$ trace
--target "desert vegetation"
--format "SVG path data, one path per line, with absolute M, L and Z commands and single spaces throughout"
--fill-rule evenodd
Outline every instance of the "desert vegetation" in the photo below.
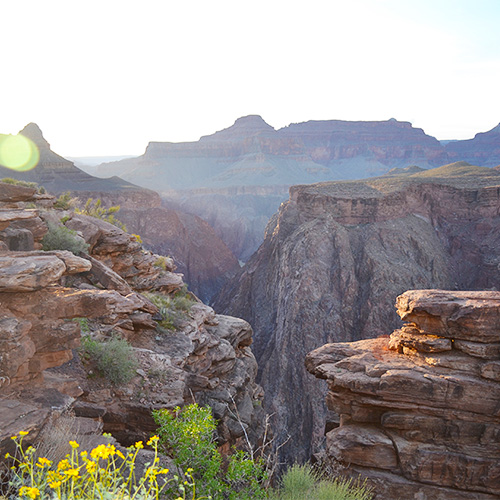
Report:
M 112 443 L 112 436 L 104 434 L 98 445 L 93 438 L 91 448 L 87 436 L 83 445 L 70 433 L 76 431 L 67 418 L 62 426 L 53 426 L 36 447 L 22 445 L 29 432 L 21 432 L 12 437 L 17 451 L 5 457 L 12 463 L 6 499 L 22 498 L 46 500 L 93 499 L 142 500 L 166 499 L 179 500 L 243 500 L 258 499 L 281 500 L 371 500 L 372 494 L 365 485 L 342 479 L 324 479 L 319 471 L 308 465 L 294 465 L 286 471 L 276 487 L 271 487 L 269 472 L 266 467 L 266 461 L 239 449 L 224 459 L 216 446 L 216 422 L 209 407 L 192 404 L 174 409 L 154 411 L 158 434 L 151 437 L 145 444 L 153 452 L 152 457 L 143 467 L 139 466 L 139 455 L 145 446 L 141 440 L 126 449 Z M 170 470 L 162 466 L 162 452 L 173 457 L 176 470 Z M 62 457 L 61 450 L 69 450 Z
M 93 338 L 89 335 L 85 335 L 82 339 L 80 350 L 81 357 L 88 363 L 96 368 L 97 373 L 111 381 L 115 385 L 120 385 L 128 383 L 134 377 L 136 369 L 138 365 L 133 348 L 125 339 L 115 336 L 107 340 L 100 340 Z
M 43 238 L 42 243 L 42 247 L 44 251 L 57 250 L 68 250 L 77 255 L 83 252 L 87 252 L 89 247 L 83 238 L 79 237 L 76 231 L 72 230 L 61 224 L 56 224 L 50 221 L 47 223 L 48 231 Z
M 85 204 L 82 208 L 76 207 L 75 210 L 76 213 L 82 214 L 97 218 L 108 222 L 118 227 L 124 231 L 127 231 L 125 225 L 114 216 L 120 210 L 120 206 L 118 205 L 107 208 L 103 207 L 101 199 L 95 199 L 89 198 Z
M 160 333 L 167 333 L 170 331 L 174 331 L 180 327 L 188 318 L 188 313 L 195 301 L 192 295 L 188 290 L 186 285 L 172 295 L 168 295 L 158 292 L 148 292 L 143 295 L 158 307 L 161 318 L 158 322 L 158 329 Z

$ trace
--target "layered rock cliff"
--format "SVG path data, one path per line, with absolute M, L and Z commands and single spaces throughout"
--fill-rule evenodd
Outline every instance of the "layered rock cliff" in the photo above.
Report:
M 317 121 L 294 124 L 276 131 L 259 116 L 252 115 L 240 118 L 231 127 L 201 138 L 198 142 L 181 143 L 151 142 L 141 157 L 101 165 L 98 170 L 103 175 L 118 175 L 134 183 L 161 191 L 203 188 L 218 188 L 244 186 L 280 186 L 343 178 L 351 179 L 383 173 L 393 167 L 404 167 L 413 163 L 425 167 L 437 166 L 446 163 L 447 156 L 439 141 L 406 122 L 400 122 L 394 119 L 379 122 Z
M 172 259 L 160 258 L 143 249 L 134 237 L 105 221 L 77 214 L 44 209 L 26 209 L 25 203 L 38 203 L 39 199 L 34 189 L 0 183 L 0 217 L 2 250 L 0 254 L 0 448 L 4 450 L 11 444 L 10 436 L 22 430 L 31 430 L 34 438 L 42 426 L 71 410 L 84 428 L 109 431 L 124 444 L 145 438 L 154 428 L 150 410 L 162 407 L 170 408 L 195 401 L 211 405 L 219 424 L 220 442 L 229 445 L 241 442 L 245 432 L 254 444 L 263 437 L 265 415 L 261 407 L 262 390 L 255 382 L 257 367 L 251 348 L 252 331 L 247 322 L 236 318 L 219 315 L 191 295 L 187 296 L 188 308 L 174 327 L 166 332 L 157 326 L 162 313 L 143 293 L 147 291 L 161 292 L 163 297 L 173 296 L 183 285 L 182 277 L 174 272 Z M 82 323 L 97 340 L 118 336 L 128 340 L 139 363 L 133 379 L 125 385 L 114 385 L 108 379 L 92 376 L 90 365 L 82 363 L 75 350 L 80 344 Z M 38 251 L 49 222 L 76 230 L 74 238 L 84 238 L 89 246 L 88 254 L 77 256 L 68 251 Z M 32 233 L 30 238 L 15 240 L 7 231 L 13 227 L 15 231 Z
M 225 282 L 237 272 L 240 267 L 237 259 L 214 230 L 206 221 L 195 215 L 161 206 L 154 207 L 142 206 L 131 208 L 120 209 L 117 218 L 124 222 L 130 232 L 140 235 L 145 247 L 158 254 L 171 256 L 174 260 L 178 270 L 182 274 L 190 289 L 204 302 L 209 304 L 214 294 L 218 292 Z
M 326 344 L 307 355 L 306 364 L 308 370 L 328 383 L 327 405 L 340 416 L 340 425 L 326 434 L 326 453 L 335 464 L 350 465 L 344 472 L 355 477 L 359 474 L 375 487 L 377 498 L 386 500 L 427 499 L 439 500 L 458 499 L 491 499 L 500 497 L 500 414 L 498 404 L 500 396 L 500 292 L 457 292 L 437 290 L 407 291 L 396 299 L 397 313 L 406 324 L 388 337 L 351 343 Z
M 281 441 L 291 438 L 282 451 L 289 460 L 306 459 L 322 445 L 325 416 L 324 399 L 325 387 L 312 381 L 303 366 L 303 359 L 310 350 L 329 342 L 343 342 L 375 337 L 397 327 L 399 321 L 392 308 L 393 297 L 411 288 L 485 289 L 500 288 L 500 176 L 498 171 L 461 164 L 457 164 L 415 174 L 351 182 L 324 183 L 308 186 L 295 186 L 290 189 L 290 199 L 269 224 L 264 242 L 258 251 L 219 295 L 214 307 L 247 320 L 254 328 L 254 350 L 260 367 L 259 380 L 266 392 L 265 404 L 268 411 L 275 414 L 275 427 Z
M 142 186 L 157 190 L 165 198 L 181 205 L 182 209 L 201 217 L 210 223 L 235 255 L 245 262 L 262 241 L 265 224 L 262 219 L 269 219 L 286 197 L 286 191 L 291 185 L 343 179 L 359 179 L 383 174 L 392 169 L 417 165 L 421 168 L 432 168 L 454 161 L 466 160 L 478 166 L 492 166 L 500 164 L 500 136 L 496 129 L 476 136 L 473 141 L 457 141 L 444 146 L 435 139 L 409 123 L 394 120 L 372 122 L 331 120 L 299 123 L 275 130 L 259 116 L 252 115 L 240 118 L 230 127 L 194 142 L 183 143 L 151 142 L 141 157 L 104 164 L 98 167 L 99 175 L 116 175 Z
M 97 178 L 82 171 L 71 162 L 53 152 L 38 126 L 32 122 L 19 133 L 33 140 L 40 153 L 40 161 L 32 171 L 18 172 L 0 167 L 0 176 L 8 177 L 36 183 L 55 194 L 70 192 L 77 206 L 82 207 L 89 198 L 102 201 L 102 206 L 107 208 L 118 205 L 122 208 L 116 217 L 125 223 L 129 232 L 140 235 L 146 247 L 155 252 L 171 256 L 193 292 L 207 303 L 238 267 L 237 259 L 210 226 L 199 217 L 177 210 L 164 208 L 157 192 L 134 185 L 115 177 L 108 179 Z M 263 227 L 267 221 L 267 217 L 265 221 L 260 221 Z
M 445 148 L 448 156 L 450 160 L 461 161 L 466 161 L 476 165 L 491 167 L 500 166 L 500 123 L 490 131 L 476 134 L 474 138 L 469 140 L 453 141 L 448 143 Z

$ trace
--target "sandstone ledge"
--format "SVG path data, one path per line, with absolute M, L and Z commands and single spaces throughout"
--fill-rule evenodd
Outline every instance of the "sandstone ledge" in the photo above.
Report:
M 500 364 L 497 356 L 500 327 L 500 292 L 457 292 L 437 290 L 420 290 L 403 293 L 397 300 L 398 315 L 410 323 L 389 337 L 349 343 L 328 344 L 310 353 L 306 359 L 306 367 L 313 375 L 328 380 L 327 406 L 340 415 L 340 426 L 327 433 L 327 453 L 332 460 L 349 466 L 352 474 L 361 473 L 377 488 L 377 498 L 392 499 L 435 498 L 486 499 L 500 494 Z M 401 484 L 396 495 L 394 477 Z M 391 476 L 392 485 L 379 478 Z

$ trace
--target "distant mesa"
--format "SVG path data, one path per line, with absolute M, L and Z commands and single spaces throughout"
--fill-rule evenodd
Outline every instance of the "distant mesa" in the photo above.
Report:
M 487 132 L 476 134 L 474 138 L 469 140 L 457 141 L 449 142 L 445 147 L 450 160 L 465 160 L 475 165 L 479 165 L 489 167 L 494 167 L 498 165 L 500 161 L 500 124 Z
M 332 180 L 365 178 L 382 175 L 394 169 L 403 169 L 411 165 L 427 169 L 455 161 L 465 160 L 475 165 L 492 167 L 500 164 L 500 125 L 488 132 L 477 134 L 473 140 L 448 142 L 444 145 L 410 123 L 392 118 L 384 121 L 313 120 L 301 123 L 294 123 L 276 130 L 259 115 L 250 115 L 237 119 L 233 125 L 210 135 L 203 136 L 199 141 L 182 143 L 151 142 L 142 156 L 100 165 L 97 169 L 98 175 L 118 175 L 129 181 L 167 194 L 173 191 L 200 189 L 219 190 L 243 186 L 287 186 Z
M 238 118 L 232 126 L 210 135 L 201 137 L 199 141 L 230 139 L 239 136 L 245 136 L 247 137 L 265 133 L 275 132 L 275 129 L 264 121 L 262 117 L 258 115 L 249 115 L 244 117 Z
M 172 206 L 197 215 L 208 221 L 240 260 L 246 260 L 262 241 L 267 221 L 287 198 L 290 186 L 340 180 L 353 180 L 380 176 L 385 174 L 403 176 L 417 172 L 412 168 L 430 169 L 456 161 L 465 160 L 474 165 L 493 167 L 500 164 L 500 151 L 499 134 L 494 130 L 477 136 L 473 141 L 457 141 L 444 145 L 409 122 L 393 119 L 376 121 L 313 120 L 301 123 L 294 123 L 276 130 L 257 114 L 238 118 L 230 127 L 202 137 L 199 141 L 179 143 L 151 142 L 142 156 L 98 165 L 95 173 L 102 176 L 117 175 L 133 183 L 158 191 Z M 243 250 L 242 241 L 248 242 Z
M 415 165 L 414 165 L 403 168 L 395 168 L 388 171 L 384 176 L 390 177 L 391 176 L 399 176 L 410 175 L 424 171 L 425 169 Z

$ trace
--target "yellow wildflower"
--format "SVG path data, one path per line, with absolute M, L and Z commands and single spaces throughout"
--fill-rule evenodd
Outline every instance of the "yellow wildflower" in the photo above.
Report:
M 108 457 L 116 454 L 116 449 L 114 445 L 106 445 L 102 444 L 94 448 L 91 452 L 91 456 L 93 459 L 100 458 L 104 459 L 108 459 Z
M 72 469 L 65 470 L 64 473 L 65 475 L 73 477 L 79 477 L 79 470 L 74 468 L 70 468 Z
M 141 441 L 139 441 L 135 443 L 135 447 L 136 449 L 140 449 L 144 448 L 143 442 Z
M 148 467 L 145 473 L 145 476 L 146 478 L 151 477 L 152 481 L 153 480 L 155 479 L 157 474 L 158 474 L 157 469 L 156 469 L 153 467 Z
M 68 460 L 69 459 L 62 459 L 58 464 L 57 468 L 58 470 L 62 470 L 69 469 L 70 468 L 70 464 Z
M 69 441 L 70 446 L 74 449 L 78 448 L 79 446 L 79 444 L 75 441 Z
M 40 496 L 40 492 L 38 488 L 34 487 L 30 487 L 24 486 L 20 488 L 19 492 L 20 496 L 26 496 L 34 500 L 35 499 Z
M 29 431 L 20 431 L 19 434 L 21 436 L 25 436 L 29 434 Z
M 159 437 L 155 435 L 156 436 L 152 436 L 147 442 L 147 445 L 150 446 L 154 443 L 158 441 L 159 439 Z
M 95 462 L 89 461 L 88 461 L 86 465 L 87 472 L 91 474 L 92 474 L 96 471 L 97 465 Z
M 44 457 L 40 457 L 39 459 L 38 457 L 38 462 L 36 465 L 41 468 L 45 467 L 46 466 L 50 466 L 52 465 L 52 461 Z
M 48 482 L 49 487 L 53 489 L 55 489 L 59 488 L 62 483 L 61 481 L 54 481 L 52 482 Z

